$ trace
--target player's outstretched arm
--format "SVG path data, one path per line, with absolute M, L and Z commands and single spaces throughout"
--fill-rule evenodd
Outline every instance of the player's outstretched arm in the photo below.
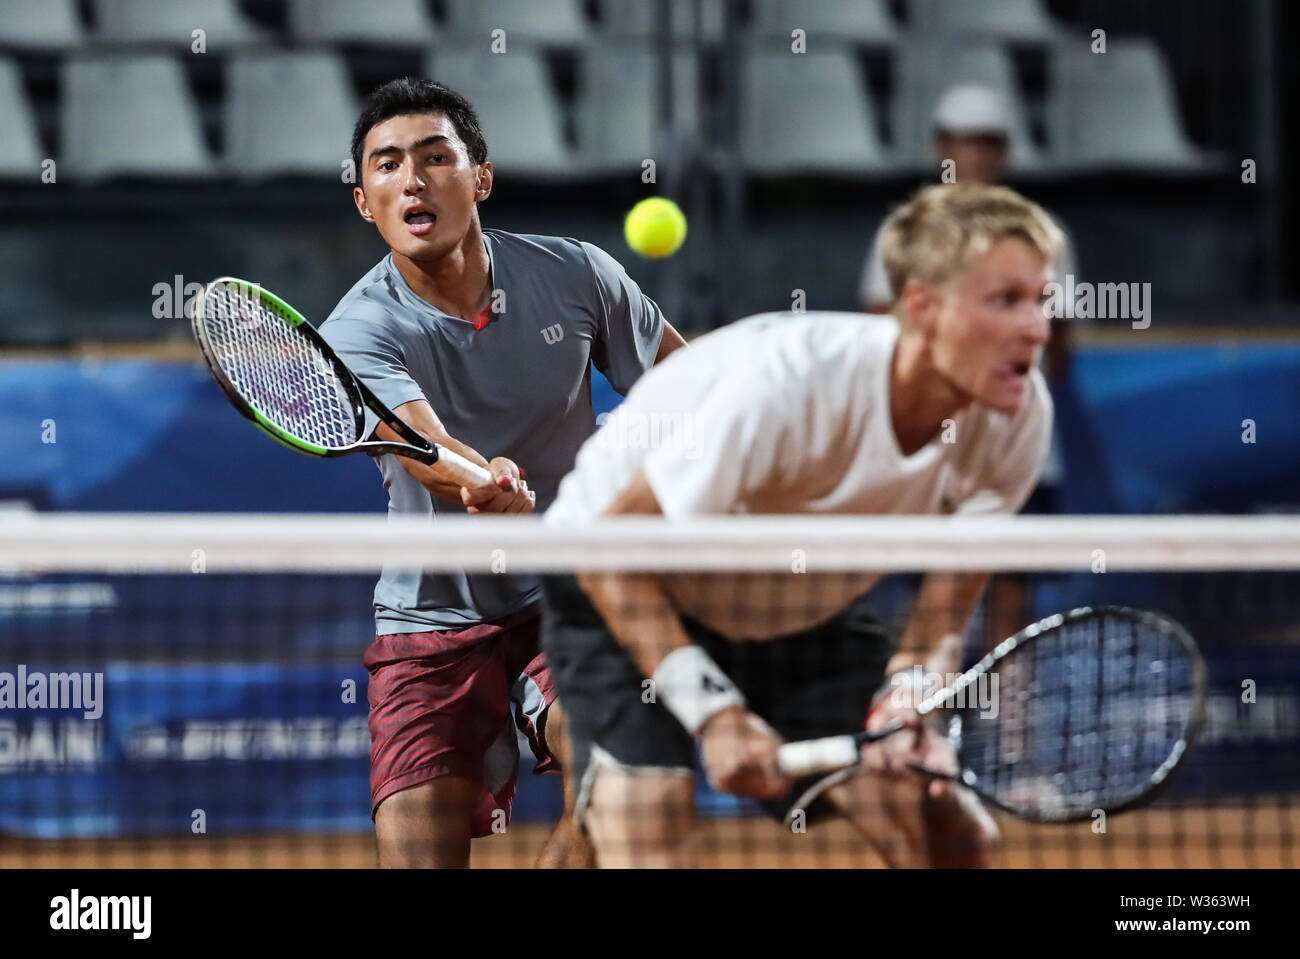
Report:
M 662 662 L 670 653 L 694 645 L 685 630 L 678 614 L 665 594 L 657 575 L 611 572 L 579 572 L 576 577 L 610 630 L 645 676 L 652 677 Z M 642 470 L 605 511 L 602 516 L 662 516 L 660 505 Z
M 619 643 L 644 675 L 652 679 L 655 699 L 676 716 L 686 730 L 700 737 L 703 764 L 713 786 L 728 793 L 761 798 L 785 795 L 792 782 L 778 772 L 777 751 L 783 740 L 759 717 L 749 711 L 739 690 L 703 650 L 692 642 L 656 574 L 602 573 L 578 573 L 579 582 Z
M 868 767 L 900 774 L 909 762 L 929 763 L 935 768 L 946 768 L 956 761 L 945 742 L 924 734 L 914 708 L 926 694 L 946 685 L 961 668 L 964 629 L 989 577 L 986 573 L 935 573 L 925 575 L 900 640 L 900 648 L 886 666 L 886 686 L 878 693 L 867 722 L 868 730 L 879 730 L 898 718 L 915 726 L 917 737 L 898 736 L 868 748 L 866 763 Z M 910 672 L 915 667 L 921 667 L 925 674 L 918 686 Z M 934 780 L 935 791 L 942 791 L 942 781 Z M 939 685 L 934 685 L 932 674 L 940 674 Z
M 777 770 L 777 750 L 783 741 L 761 718 L 749 711 L 739 690 L 703 650 L 692 641 L 657 575 L 638 573 L 578 573 L 577 578 L 611 632 L 643 674 L 654 682 L 655 701 L 666 707 L 691 734 L 699 736 L 705 769 L 715 789 L 759 798 L 785 795 L 792 783 Z M 642 472 L 603 515 L 659 515 L 659 504 Z
M 914 707 L 922 697 L 935 689 L 933 677 L 917 679 L 910 669 L 919 665 L 927 673 L 942 673 L 944 685 L 961 666 L 963 631 L 988 578 L 987 574 L 931 573 L 922 581 L 900 643 L 900 649 L 887 666 L 887 681 L 869 715 L 867 729 L 877 730 L 900 718 L 914 730 L 912 735 L 899 734 L 864 748 L 865 775 L 856 776 L 825 793 L 892 866 L 913 867 L 925 866 L 988 867 L 996 864 L 997 827 L 974 795 L 939 778 L 921 779 L 907 768 L 912 763 L 954 774 L 958 772 L 957 756 L 950 742 L 919 719 Z
M 403 404 L 393 411 L 414 429 L 430 441 L 458 453 L 476 464 L 488 468 L 494 476 L 494 485 L 469 490 L 446 478 L 435 468 L 405 457 L 398 457 L 405 470 L 416 479 L 434 496 L 469 507 L 469 512 L 530 513 L 535 503 L 535 494 L 529 489 L 517 465 L 507 458 L 499 457 L 489 461 L 471 447 L 450 436 L 428 402 L 422 399 Z M 381 422 L 374 433 L 378 439 L 402 442 L 402 438 Z
M 925 576 L 915 599 L 900 641 L 899 649 L 887 666 L 887 676 L 918 664 L 933 672 L 946 673 L 959 671 L 961 666 L 962 640 L 966 625 L 989 579 L 988 573 L 950 573 L 932 572 Z

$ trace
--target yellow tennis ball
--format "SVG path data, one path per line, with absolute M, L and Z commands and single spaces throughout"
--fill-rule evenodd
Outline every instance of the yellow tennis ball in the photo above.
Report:
M 629 247 L 642 256 L 649 258 L 667 257 L 677 251 L 685 240 L 687 229 L 686 218 L 677 204 L 666 198 L 654 197 L 639 201 L 626 216 L 624 227 L 625 237 Z

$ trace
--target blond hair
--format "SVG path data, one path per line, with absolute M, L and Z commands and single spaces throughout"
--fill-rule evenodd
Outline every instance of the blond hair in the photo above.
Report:
M 1065 242 L 1061 231 L 1041 207 L 1007 187 L 972 183 L 966 184 L 940 184 L 923 187 L 906 203 L 893 211 L 882 226 L 880 252 L 894 302 L 898 302 L 908 280 L 915 279 L 937 287 L 958 274 L 976 257 L 988 251 L 1000 239 L 1011 237 L 1023 240 L 1051 261 L 1058 257 Z

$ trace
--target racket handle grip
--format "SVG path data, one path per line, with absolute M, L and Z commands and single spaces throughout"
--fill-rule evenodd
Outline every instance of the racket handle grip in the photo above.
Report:
M 781 772 L 792 777 L 833 770 L 856 764 L 859 759 L 859 745 L 853 735 L 840 735 L 786 744 L 778 748 L 778 765 Z
M 436 468 L 441 474 L 465 487 L 473 488 L 491 485 L 494 478 L 489 470 L 471 461 L 446 447 L 437 446 L 438 456 Z

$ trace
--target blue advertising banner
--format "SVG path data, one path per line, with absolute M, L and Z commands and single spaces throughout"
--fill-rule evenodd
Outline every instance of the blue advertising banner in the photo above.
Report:
M 0 363 L 0 439 L 7 454 L 0 462 L 0 499 L 22 499 L 42 509 L 165 511 L 382 511 L 385 499 L 377 470 L 362 456 L 322 464 L 271 442 L 232 410 L 202 365 L 141 360 L 50 360 Z M 1265 343 L 1225 347 L 1214 345 L 1152 345 L 1137 349 L 1082 346 L 1075 350 L 1071 378 L 1054 396 L 1065 471 L 1063 511 L 1072 513 L 1209 511 L 1242 512 L 1299 503 L 1294 477 L 1300 470 L 1300 421 L 1277 413 L 1300 405 L 1300 348 L 1292 343 Z M 597 416 L 614 408 L 621 399 L 593 367 L 591 403 Z
M 105 694 L 102 717 L 90 718 L 82 710 L 0 710 L 0 830 L 41 838 L 206 832 L 223 833 L 368 828 L 368 756 L 364 669 L 244 664 L 161 665 L 111 663 L 102 669 Z M 343 701 L 349 683 L 353 689 L 352 702 Z
M 198 828 L 209 834 L 370 830 L 366 683 L 362 654 L 373 638 L 373 576 L 204 575 L 158 576 L 57 575 L 0 579 L 0 832 L 43 838 L 183 834 Z M 524 819 L 558 815 L 562 802 L 558 782 L 531 784 L 532 753 L 525 748 L 517 814 Z
M 0 832 L 42 838 L 183 834 L 200 830 L 212 834 L 369 830 L 369 736 L 366 723 L 365 672 L 358 666 L 206 663 L 186 665 L 110 663 L 102 668 L 102 701 L 61 708 L 0 707 Z M 1217 799 L 1300 790 L 1300 658 L 1269 649 L 1218 650 L 1209 660 L 1211 685 L 1206 728 L 1172 785 L 1168 795 L 1188 799 Z M 558 776 L 531 777 L 532 759 L 525 748 L 514 821 L 557 818 L 562 807 Z M 705 815 L 724 815 L 751 808 L 748 803 L 713 793 L 701 782 L 696 799 Z M 23 664 L 25 676 L 96 672 L 93 668 Z M 1247 682 L 1253 683 L 1249 702 L 1242 701 Z
M 253 664 L 155 665 L 112 663 L 101 671 L 104 693 L 101 716 L 84 709 L 0 708 L 0 832 L 37 838 L 58 838 L 151 835 L 369 831 L 369 737 L 363 668 Z M 516 821 L 557 816 L 562 805 L 558 782 L 532 785 L 530 755 L 520 772 L 525 777 L 516 807 Z M 68 674 L 70 666 L 47 670 L 24 663 L 26 676 Z
M 352 456 L 323 463 L 275 443 L 235 412 L 203 365 L 140 360 L 0 362 L 0 445 L 7 453 L 0 461 L 0 499 L 21 500 L 41 509 L 79 511 L 151 511 L 382 512 L 387 505 L 380 475 L 367 456 Z M 597 415 L 615 407 L 620 399 L 598 370 L 592 369 L 592 404 Z

